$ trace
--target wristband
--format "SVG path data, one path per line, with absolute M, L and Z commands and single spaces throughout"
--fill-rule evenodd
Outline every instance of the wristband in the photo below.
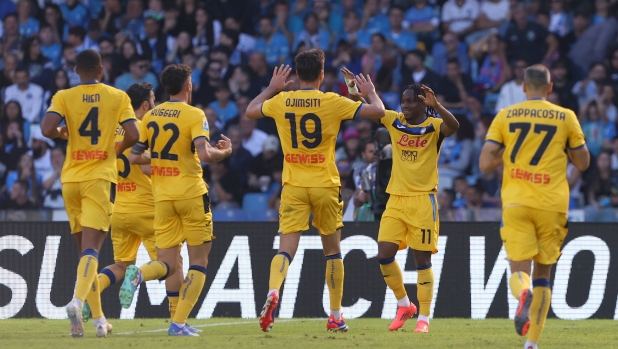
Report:
M 346 86 L 348 86 L 348 92 L 351 94 L 354 94 L 359 93 L 359 90 L 356 84 L 352 87 L 349 86 L 349 83 L 353 81 L 354 80 L 347 80 L 346 78 Z

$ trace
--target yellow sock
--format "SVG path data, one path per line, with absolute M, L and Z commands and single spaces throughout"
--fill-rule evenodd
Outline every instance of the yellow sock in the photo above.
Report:
M 110 269 L 105 268 L 101 270 L 101 271 L 98 275 L 98 280 L 100 292 L 101 292 L 111 285 L 117 282 L 115 275 Z
M 433 274 L 432 265 L 431 263 L 428 265 L 423 267 L 417 268 L 417 272 L 418 276 L 417 281 L 417 298 L 419 302 L 419 315 L 428 316 L 430 315 L 430 308 L 433 297 L 434 276 Z
M 527 340 L 531 342 L 537 343 L 544 328 L 545 323 L 550 305 L 551 299 L 551 290 L 549 287 L 549 279 L 537 279 L 533 281 L 533 299 L 530 308 L 530 325 L 527 336 Z
M 101 296 L 101 290 L 99 285 L 99 281 L 98 277 L 96 277 L 91 287 L 86 299 L 90 307 L 93 319 L 98 319 L 104 315 L 102 309 L 100 294 Z
M 176 312 L 179 300 L 179 292 L 169 292 L 168 290 L 167 294 L 169 311 L 170 313 L 170 318 L 173 319 Z
M 524 289 L 530 289 L 530 277 L 526 272 L 519 271 L 512 274 L 510 278 L 509 283 L 511 290 L 513 296 L 518 299 L 521 293 Z
M 325 272 L 326 283 L 329 289 L 330 303 L 330 310 L 340 310 L 343 295 L 344 273 L 344 266 L 341 253 L 339 253 L 334 255 L 326 256 L 327 261 L 326 266 L 326 274 Z
M 185 280 L 183 283 L 179 293 L 180 298 L 174 315 L 172 321 L 178 324 L 184 324 L 200 295 L 202 291 L 206 278 L 206 268 L 199 266 L 194 265 L 190 266 Z
M 389 288 L 393 291 L 396 298 L 398 300 L 402 299 L 407 296 L 407 293 L 404 286 L 402 272 L 394 256 L 387 259 L 379 260 L 381 272 L 382 272 L 384 279 Z
M 83 302 L 87 297 L 90 291 L 94 281 L 97 276 L 98 262 L 98 253 L 91 249 L 87 249 L 82 254 L 77 270 L 77 283 L 75 293 L 75 297 Z
M 278 252 L 273 258 L 271 263 L 269 285 L 269 291 L 274 289 L 279 290 L 287 274 L 288 269 L 291 259 L 289 255 L 285 252 Z
M 169 274 L 169 268 L 167 264 L 163 262 L 157 261 L 150 261 L 139 268 L 141 272 L 142 276 L 142 282 L 153 280 L 164 280 Z

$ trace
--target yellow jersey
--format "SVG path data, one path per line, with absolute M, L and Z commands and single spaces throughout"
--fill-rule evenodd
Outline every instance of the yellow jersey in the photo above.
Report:
M 207 120 L 204 112 L 181 101 L 170 100 L 157 106 L 145 115 L 140 126 L 140 142 L 150 150 L 151 162 L 151 174 L 152 188 L 155 201 L 174 200 L 182 200 L 201 196 L 208 192 L 202 176 L 203 172 L 199 158 L 193 142 L 200 137 L 209 138 L 209 129 Z
M 118 179 L 116 193 L 114 212 L 129 213 L 154 212 L 154 202 L 152 190 L 152 186 L 150 178 L 142 172 L 140 165 L 130 165 L 128 158 L 131 149 L 127 149 L 117 157 Z M 117 126 L 115 143 L 123 140 L 125 131 L 121 126 Z M 137 119 L 138 128 L 142 122 Z
M 501 196 L 504 207 L 511 205 L 519 205 L 546 210 L 567 213 L 569 203 L 569 189 L 566 172 L 568 160 L 565 150 L 568 146 L 571 150 L 585 145 L 584 135 L 574 112 L 541 99 L 525 101 L 503 109 L 497 114 L 488 131 L 486 140 L 504 146 L 505 150 L 503 154 L 504 170 Z
M 264 116 L 275 120 L 284 155 L 284 165 L 282 177 L 283 185 L 287 184 L 300 187 L 340 187 L 340 180 L 335 161 L 335 152 L 336 140 L 343 120 L 354 119 L 363 104 L 332 93 L 324 93 L 315 89 L 302 89 L 296 91 L 282 92 L 262 104 L 261 111 Z
M 437 167 L 440 150 L 444 137 L 440 130 L 443 119 L 426 116 L 424 120 L 417 124 L 409 124 L 404 117 L 403 113 L 387 110 L 381 122 L 388 131 L 391 138 L 392 152 L 392 169 L 391 176 L 386 192 L 392 195 L 405 196 L 414 196 L 428 193 L 437 192 L 438 178 L 438 172 Z
M 97 179 L 101 179 L 116 183 L 117 179 L 116 157 L 114 145 L 116 129 L 119 124 L 135 121 L 135 115 L 128 96 L 125 92 L 101 83 L 84 83 L 69 89 L 58 91 L 53 98 L 47 113 L 56 114 L 65 120 L 68 133 L 68 139 L 67 156 L 63 168 L 61 178 L 61 183 L 80 182 Z

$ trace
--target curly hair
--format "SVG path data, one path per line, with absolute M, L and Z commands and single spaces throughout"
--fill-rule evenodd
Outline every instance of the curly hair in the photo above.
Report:
M 414 95 L 414 100 L 416 101 L 420 100 L 419 95 L 425 97 L 426 95 L 422 88 L 422 85 L 418 84 L 414 84 L 406 86 L 402 92 L 402 97 L 404 92 L 408 90 L 412 90 Z M 439 115 L 438 113 L 434 108 L 430 107 L 426 107 L 425 110 L 426 115 L 433 117 L 437 117 Z
M 191 75 L 192 71 L 191 67 L 185 64 L 173 64 L 166 67 L 161 74 L 160 79 L 161 83 L 164 87 L 166 93 L 171 96 L 176 95 L 182 91 L 183 86 Z

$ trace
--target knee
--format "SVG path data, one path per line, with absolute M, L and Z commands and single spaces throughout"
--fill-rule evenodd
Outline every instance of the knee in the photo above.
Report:
M 115 264 L 120 268 L 121 268 L 123 273 L 125 272 L 128 267 L 128 266 L 136 264 L 135 263 L 135 261 L 131 261 L 127 262 L 116 262 Z
M 394 254 L 387 252 L 378 252 L 377 259 L 378 257 L 378 262 L 382 265 L 389 264 L 395 261 L 395 254 Z

